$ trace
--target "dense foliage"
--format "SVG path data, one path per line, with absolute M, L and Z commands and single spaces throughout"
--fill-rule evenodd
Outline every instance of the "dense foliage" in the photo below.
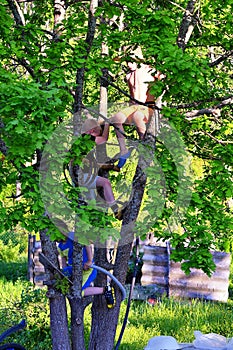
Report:
M 105 2 L 96 9 L 96 16 L 98 24 L 92 47 L 88 48 L 87 27 L 88 3 L 65 3 L 66 14 L 58 7 L 59 19 L 53 28 L 53 2 L 36 2 L 26 4 L 22 9 L 13 6 L 11 1 L 3 2 L 1 8 L 1 54 L 1 149 L 2 153 L 1 170 L 1 183 L 2 199 L 1 210 L 2 230 L 8 230 L 19 223 L 29 231 L 37 232 L 46 227 L 52 227 L 50 222 L 44 215 L 44 206 L 39 192 L 38 170 L 41 154 L 45 144 L 55 128 L 71 115 L 74 105 L 74 96 L 77 80 L 76 71 L 85 66 L 86 75 L 83 96 L 83 105 L 92 105 L 99 102 L 99 82 L 103 68 L 108 68 L 118 85 L 127 93 L 122 73 L 126 68 L 125 62 L 130 59 L 127 51 L 122 50 L 122 46 L 131 47 L 141 44 L 145 60 L 166 75 L 166 79 L 152 86 L 156 97 L 165 89 L 163 114 L 178 133 L 173 136 L 183 139 L 185 148 L 193 157 L 190 174 L 185 173 L 187 166 L 178 174 L 183 159 L 178 160 L 174 152 L 174 139 L 168 146 L 165 134 L 158 143 L 156 157 L 162 169 L 166 190 L 166 195 L 153 188 L 150 193 L 153 202 L 159 202 L 158 213 L 151 212 L 149 205 L 149 216 L 158 218 L 154 224 L 144 226 L 147 231 L 154 227 L 155 234 L 164 237 L 164 229 L 174 209 L 178 207 L 176 217 L 169 232 L 165 230 L 165 238 L 171 238 L 173 246 L 180 246 L 176 258 L 190 258 L 208 271 L 206 253 L 211 243 L 217 242 L 219 247 L 224 246 L 223 241 L 231 240 L 232 224 L 232 207 L 230 201 L 232 197 L 232 128 L 231 105 L 232 72 L 231 45 L 232 30 L 230 25 L 231 7 L 227 2 L 223 4 L 216 3 L 209 6 L 209 2 L 193 2 L 194 7 L 192 17 L 194 29 L 188 41 L 182 46 L 177 38 L 181 38 L 182 19 L 185 13 L 186 2 L 152 3 L 148 1 L 138 3 L 134 1 L 112 5 Z M 186 183 L 187 191 L 183 206 L 188 208 L 185 214 L 178 212 L 182 202 L 177 203 L 177 193 L 188 175 L 195 181 Z M 127 99 L 121 92 L 109 85 L 109 102 L 122 102 Z M 103 40 L 109 49 L 109 55 L 101 55 L 101 44 Z M 16 191 L 15 186 L 18 180 L 21 184 L 21 195 L 15 200 Z M 199 258 L 200 251 L 203 251 L 203 260 L 198 262 Z M 156 170 L 149 177 L 156 176 Z M 190 200 L 190 185 L 192 196 Z
M 96 234 L 91 216 L 94 208 L 77 208 L 76 201 L 79 191 L 68 184 L 64 173 L 59 170 L 67 160 L 67 151 L 75 141 L 78 149 L 82 146 L 82 138 L 78 137 L 77 126 L 67 136 L 64 126 L 75 120 L 81 123 L 79 112 L 83 106 L 92 107 L 99 104 L 100 84 L 108 86 L 108 102 L 120 109 L 123 102 L 128 101 L 127 88 L 124 78 L 132 47 L 141 46 L 145 62 L 165 74 L 167 78 L 152 85 L 152 92 L 157 97 L 163 93 L 162 119 L 152 166 L 146 169 L 147 184 L 141 208 L 136 232 L 143 237 L 151 230 L 156 237 L 169 240 L 175 249 L 172 256 L 176 260 L 185 260 L 183 267 L 187 273 L 192 266 L 201 268 L 210 275 L 214 268 L 209 249 L 231 249 L 233 221 L 232 210 L 232 159 L 233 153 L 232 124 L 232 6 L 230 0 L 211 2 L 207 0 L 145 1 L 74 1 L 26 1 L 1 0 L 0 15 L 0 72 L 1 76 L 0 93 L 0 149 L 1 153 L 0 170 L 0 208 L 1 232 L 8 232 L 18 225 L 30 232 L 48 231 L 53 239 L 58 239 L 61 235 L 44 211 L 58 211 L 66 217 L 76 217 L 77 212 L 83 218 L 80 230 L 84 233 Z M 50 177 L 43 195 L 54 199 L 49 205 L 41 194 L 44 179 L 39 172 L 43 156 L 48 150 L 57 154 L 50 171 L 56 175 L 58 190 Z M 120 226 L 102 212 L 97 214 L 95 222 L 100 222 L 101 240 L 105 241 L 110 236 L 119 237 Z M 119 189 L 119 180 L 124 179 L 124 186 L 132 182 L 136 161 L 126 166 L 119 176 L 114 179 L 114 190 Z M 138 149 L 146 157 L 148 145 L 140 143 Z M 129 139 L 135 138 L 135 132 L 129 131 Z M 106 77 L 101 78 L 106 69 L 111 74 Z M 60 187 L 65 197 L 59 196 Z M 50 144 L 57 146 L 51 150 Z

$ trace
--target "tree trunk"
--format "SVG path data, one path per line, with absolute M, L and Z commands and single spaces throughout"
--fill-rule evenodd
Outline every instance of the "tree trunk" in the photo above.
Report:
M 112 350 L 115 334 L 115 323 L 117 323 L 118 317 L 118 311 L 116 307 L 112 309 L 108 309 L 105 301 L 103 296 L 95 296 L 92 306 L 92 320 L 91 331 L 88 349 L 91 350 Z M 106 268 L 108 263 L 107 256 L 107 250 L 103 243 L 103 248 L 95 248 L 95 262 L 96 264 Z M 106 286 L 106 276 L 99 272 L 95 281 L 95 285 L 100 286 Z
M 100 105 L 99 110 L 100 114 L 104 116 L 106 119 L 107 115 L 108 97 L 108 86 L 107 82 L 108 74 L 108 70 L 107 68 L 103 68 L 102 71 L 102 77 L 106 79 L 100 79 Z M 108 55 L 108 48 L 103 41 L 102 46 L 102 55 L 103 57 Z M 104 122 L 104 119 L 101 117 L 99 117 L 99 123 Z
M 85 350 L 84 333 L 84 320 L 83 322 L 84 316 L 84 307 L 82 299 L 72 295 L 72 296 L 69 300 L 71 308 L 71 323 L 72 327 L 71 331 L 72 345 L 72 350 Z
M 146 179 L 145 174 L 138 176 L 138 174 L 142 170 L 138 167 L 135 175 L 136 181 L 133 182 L 131 201 L 128 206 L 125 212 L 121 232 L 121 239 L 118 246 L 114 270 L 114 275 L 121 283 L 125 283 L 128 267 L 128 263 L 134 238 L 133 227 L 139 211 L 144 191 Z M 112 309 L 107 309 L 100 299 L 95 298 L 92 309 L 92 329 L 89 347 L 89 350 L 97 349 L 100 350 L 111 350 L 113 349 L 120 308 L 122 297 L 120 290 L 113 284 L 115 290 L 116 302 L 116 306 Z M 104 264 L 104 257 L 102 257 L 102 264 Z
M 48 290 L 47 295 L 49 299 L 50 307 L 50 321 L 52 341 L 52 346 L 53 350 L 71 350 L 69 336 L 66 303 L 66 297 L 53 288 L 52 280 L 54 280 L 54 276 L 52 272 L 45 265 L 45 271 L 48 278 L 47 285 L 48 283 Z M 49 237 L 46 233 L 46 231 L 41 231 L 40 236 L 43 254 L 56 266 L 58 267 L 58 259 L 56 243 L 51 241 Z
M 66 302 L 65 298 L 61 293 L 55 292 L 52 296 L 52 294 L 48 295 L 50 303 L 50 322 L 52 338 L 52 350 L 71 350 L 68 328 L 67 313 Z M 50 291 L 51 293 L 51 288 Z
M 134 232 L 133 230 L 135 221 L 139 211 L 144 191 L 146 180 L 145 174 L 138 176 L 138 174 L 142 170 L 138 167 L 135 176 L 136 180 L 133 185 L 132 194 L 133 199 L 127 208 L 123 219 L 123 223 L 121 233 L 122 238 L 119 242 L 114 269 L 114 275 L 121 283 L 125 283 L 130 255 L 134 238 Z M 107 309 L 106 304 L 103 304 L 100 298 L 95 298 L 92 308 L 92 324 L 90 341 L 89 346 L 89 350 L 113 350 L 116 331 L 122 298 L 121 292 L 117 286 L 113 284 L 115 290 L 116 302 L 116 306 L 112 309 Z M 135 191 L 137 191 L 137 195 L 134 196 Z
M 73 259 L 73 280 L 74 284 L 72 288 L 69 296 L 69 300 L 71 308 L 71 328 L 72 346 L 72 350 L 85 350 L 84 333 L 84 324 L 83 319 L 84 315 L 84 311 L 86 303 L 85 302 L 81 295 L 82 283 L 82 247 L 76 242 L 74 242 Z M 79 136 L 80 132 L 81 122 L 82 124 L 81 116 L 83 97 L 83 87 L 85 71 L 85 65 L 77 70 L 76 79 L 76 87 L 75 92 L 74 103 L 73 130 L 74 136 Z M 86 37 L 86 54 L 82 57 L 86 59 L 90 53 L 95 33 L 96 25 L 95 11 L 98 5 L 98 0 L 91 0 L 90 5 L 89 15 L 88 22 L 88 31 Z
M 63 19 L 64 21 L 66 11 L 65 8 L 65 1 L 61 0 L 56 0 L 54 3 L 54 40 L 57 41 L 62 33 L 61 25 L 60 27 L 58 26 L 62 24 Z
M 88 350 L 112 350 L 114 345 L 115 333 L 118 320 L 119 310 L 119 305 L 112 309 L 107 309 L 106 305 L 102 297 L 95 297 L 95 301 L 92 306 L 92 320 L 91 335 Z
M 85 350 L 84 335 L 84 324 L 83 320 L 84 316 L 84 310 L 85 308 L 81 293 L 82 285 L 82 262 L 83 258 L 82 253 L 82 246 L 78 243 L 74 241 L 73 252 L 73 285 L 71 289 L 71 294 L 68 296 L 70 304 L 71 310 L 71 330 L 72 346 L 72 350 Z
M 123 219 L 121 231 L 121 239 L 118 244 L 118 248 L 114 265 L 114 276 L 123 284 L 125 283 L 130 255 L 134 238 L 134 227 L 140 208 L 143 196 L 147 178 L 143 170 L 148 166 L 153 159 L 153 155 L 155 146 L 155 118 L 152 118 L 147 133 L 145 140 L 150 147 L 151 153 L 151 157 L 144 159 L 143 154 L 139 159 L 132 185 L 132 192 L 130 197 L 131 199 L 127 206 L 123 216 Z M 118 287 L 113 284 L 115 290 L 116 302 L 116 306 L 112 309 L 108 309 L 103 304 L 100 299 L 95 298 L 92 308 L 92 326 L 89 346 L 89 350 L 111 350 L 113 349 L 120 308 L 122 297 L 121 293 Z M 106 263 L 106 252 L 104 253 L 99 252 L 98 256 L 100 265 Z M 149 153 L 149 147 L 147 151 Z

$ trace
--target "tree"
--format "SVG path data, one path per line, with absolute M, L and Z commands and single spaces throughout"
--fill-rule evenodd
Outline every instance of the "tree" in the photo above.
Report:
M 134 235 L 143 236 L 152 229 L 156 237 L 170 240 L 172 247 L 177 248 L 171 256 L 176 260 L 184 260 L 183 267 L 187 273 L 191 267 L 201 268 L 210 275 L 214 268 L 209 249 L 216 246 L 221 247 L 232 236 L 232 116 L 232 87 L 231 6 L 230 1 L 216 2 L 209 6 L 209 1 L 134 1 L 104 2 L 49 1 L 23 1 L 2 0 L 0 41 L 1 81 L 0 107 L 1 111 L 1 206 L 2 230 L 8 230 L 19 223 L 30 232 L 40 232 L 44 253 L 54 264 L 58 264 L 55 242 L 61 235 L 48 213 L 63 213 L 68 223 L 76 221 L 78 212 L 80 240 L 75 243 L 73 286 L 66 290 L 71 307 L 71 327 L 72 349 L 85 349 L 83 317 L 85 307 L 90 300 L 81 298 L 82 270 L 81 244 L 85 244 L 85 237 L 96 240 L 95 259 L 96 264 L 113 271 L 120 282 L 124 283 Z M 70 147 L 76 143 L 76 157 L 83 144 L 79 138 L 83 107 L 89 108 L 99 102 L 100 79 L 106 82 L 109 102 L 118 104 L 128 100 L 128 93 L 122 74 L 131 49 L 141 45 L 145 60 L 167 75 L 166 79 L 153 85 L 152 90 L 156 97 L 164 94 L 161 122 L 155 150 L 153 140 L 153 133 L 149 129 L 148 137 L 143 143 L 137 142 L 138 162 L 129 166 L 113 182 L 123 178 L 132 183 L 121 227 L 104 213 L 94 210 L 90 203 L 84 210 L 77 199 L 80 195 L 79 187 L 70 186 L 61 168 L 67 162 L 65 143 Z M 113 349 L 121 299 L 120 291 L 116 288 L 117 306 L 109 311 L 101 297 L 95 297 L 92 308 L 92 326 L 89 349 Z M 51 311 L 51 329 L 54 349 L 70 349 L 65 297 L 59 288 L 48 285 Z M 109 235 L 119 238 L 114 266 L 106 258 L 105 242 Z M 54 176 L 50 177 L 49 196 L 54 199 L 48 204 L 48 198 L 42 193 L 44 172 L 51 171 L 56 174 L 58 181 L 54 183 Z M 6 199 L 5 195 L 17 182 L 21 182 L 21 193 Z M 109 48 L 109 55 L 100 55 L 103 42 Z M 99 275 L 96 283 L 104 286 L 105 276 Z M 129 136 L 134 143 L 135 136 L 133 132 Z M 85 147 L 92 147 L 87 139 Z M 103 76 L 103 70 L 112 73 Z M 95 239 L 100 232 L 100 242 Z M 192 155 L 192 160 L 186 155 Z

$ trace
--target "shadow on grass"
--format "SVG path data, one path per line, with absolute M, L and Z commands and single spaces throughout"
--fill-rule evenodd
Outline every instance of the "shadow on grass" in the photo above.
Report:
M 6 262 L 0 261 L 0 279 L 3 278 L 4 278 L 8 281 L 16 282 L 18 279 L 23 280 L 27 280 L 27 260 L 26 258 L 16 262 Z
M 143 347 L 139 348 L 139 346 L 138 342 L 136 342 L 128 343 L 123 341 L 120 345 L 120 350 L 138 350 L 143 349 Z

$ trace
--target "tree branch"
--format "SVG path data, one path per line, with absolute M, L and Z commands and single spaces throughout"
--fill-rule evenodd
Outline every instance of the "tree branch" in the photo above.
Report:
M 233 95 L 229 95 L 229 96 L 213 98 L 207 99 L 205 100 L 195 101 L 191 103 L 187 104 L 173 105 L 169 105 L 168 107 L 172 108 L 181 109 L 185 109 L 189 108 L 196 107 L 201 104 L 209 102 L 219 101 L 223 102 L 233 98 Z
M 215 137 L 211 134 L 207 132 L 203 131 L 202 131 L 204 134 L 208 136 L 212 139 L 218 143 L 223 145 L 228 144 L 233 144 L 233 141 L 229 141 L 229 140 L 226 141 L 220 140 Z
M 61 34 L 62 34 L 62 30 L 60 29 L 59 24 L 64 20 L 65 16 L 65 2 L 62 0 L 56 0 L 54 4 L 54 31 L 53 29 L 54 35 L 54 40 L 57 41 L 58 41 Z
M 197 21 L 194 17 L 195 13 L 194 14 L 196 2 L 196 0 L 190 0 L 188 3 L 184 16 L 180 26 L 177 42 L 178 47 L 182 49 L 184 52 L 187 43 L 189 40 Z
M 83 89 L 84 76 L 85 64 L 83 66 L 77 70 L 76 79 L 76 87 L 74 99 L 74 134 L 77 135 L 78 133 L 78 124 L 79 126 L 81 121 L 80 119 L 80 115 L 82 107 Z M 96 25 L 95 11 L 98 5 L 98 0 L 92 0 L 90 6 L 88 22 L 88 31 L 86 37 L 86 55 L 82 58 L 86 59 L 88 56 L 90 52 L 94 38 L 95 33 Z
M 214 61 L 210 63 L 209 64 L 210 67 L 212 67 L 216 66 L 225 60 L 229 57 L 233 55 L 233 50 L 231 50 L 222 55 L 217 59 Z
M 27 63 L 26 59 L 22 58 L 20 59 L 18 59 L 18 63 L 25 68 L 28 73 L 34 78 L 35 78 L 34 70 L 31 68 L 30 64 Z
M 5 143 L 1 138 L 0 141 L 0 152 L 2 152 L 5 157 L 7 154 L 7 147 Z
M 220 112 L 219 109 L 215 108 L 202 108 L 204 109 L 190 111 L 190 112 L 185 113 L 186 119 L 189 120 L 195 119 L 198 116 L 205 115 L 209 115 L 220 116 Z
M 7 0 L 9 6 L 11 10 L 14 17 L 15 21 L 18 26 L 23 26 L 25 25 L 25 21 L 24 16 L 16 0 Z
M 25 21 L 23 13 L 20 8 L 16 0 L 7 0 L 9 7 L 12 12 L 15 22 L 18 27 L 23 26 L 25 26 Z M 33 70 L 27 62 L 25 58 L 21 58 L 16 60 L 17 59 L 13 58 L 11 59 L 15 60 L 26 69 L 29 74 L 33 77 L 36 77 L 34 76 L 34 72 Z
M 186 119 L 189 120 L 195 119 L 197 117 L 204 114 L 209 115 L 214 115 L 215 117 L 219 117 L 221 113 L 220 109 L 228 105 L 229 105 L 233 104 L 233 97 L 230 97 L 225 100 L 221 101 L 223 102 L 213 107 L 200 109 L 201 110 L 194 110 L 190 112 L 185 113 Z

